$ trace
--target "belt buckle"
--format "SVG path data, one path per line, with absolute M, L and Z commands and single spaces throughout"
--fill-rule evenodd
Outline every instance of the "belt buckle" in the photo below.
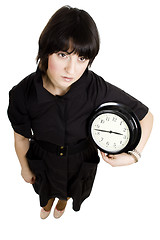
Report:
M 62 156 L 60 157 L 66 156 L 66 155 L 68 151 L 68 146 L 57 146 L 57 152 L 58 156 Z

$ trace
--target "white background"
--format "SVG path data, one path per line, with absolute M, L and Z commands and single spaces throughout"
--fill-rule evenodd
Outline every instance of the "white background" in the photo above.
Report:
M 61 239 L 81 239 L 136 240 L 149 239 L 160 240 L 160 227 L 160 160 L 159 153 L 160 115 L 159 106 L 160 52 L 160 9 L 158 0 L 114 0 L 96 1 L 82 0 L 78 1 L 70 0 L 66 1 L 60 0 L 29 0 L 25 1 L 17 0 L 6 0 L 1 2 L 0 11 L 0 55 L 1 77 L 0 100 L 1 104 L 0 111 L 0 117 L 1 123 L 0 128 L 1 136 L 0 140 L 1 152 L 1 169 L 0 174 L 1 194 L 0 201 L 1 235 L 3 239 Z M 101 48 L 98 56 L 93 64 L 92 69 L 106 80 L 123 89 L 147 105 L 154 116 L 154 127 L 150 138 L 143 153 L 143 157 L 139 163 L 128 167 L 113 168 L 102 160 L 99 166 L 96 179 L 91 196 L 83 204 L 80 212 L 75 213 L 72 209 L 72 201 L 68 201 L 68 206 L 64 215 L 61 219 L 57 220 L 51 216 L 44 221 L 39 218 L 39 201 L 30 184 L 25 183 L 21 177 L 19 164 L 14 151 L 13 131 L 7 118 L 8 92 L 11 88 L 26 76 L 37 69 L 35 61 L 38 48 L 38 38 L 46 23 L 56 10 L 66 4 L 87 10 L 97 24 L 101 39 Z

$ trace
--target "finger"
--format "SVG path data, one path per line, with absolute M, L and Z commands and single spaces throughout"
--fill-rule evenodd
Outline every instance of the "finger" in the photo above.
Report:
M 106 153 L 101 152 L 102 157 L 104 161 L 110 164 L 110 159 L 109 159 L 107 154 L 106 156 Z
M 29 183 L 34 184 L 35 183 L 36 177 L 32 177 L 31 182 Z
M 107 158 L 108 158 L 108 155 L 106 153 L 102 152 L 101 153 L 102 157 Z
M 110 159 L 115 159 L 116 157 L 116 155 L 113 155 L 109 154 L 108 157 Z
M 103 152 L 101 152 L 102 157 L 104 160 L 108 158 L 108 156 Z

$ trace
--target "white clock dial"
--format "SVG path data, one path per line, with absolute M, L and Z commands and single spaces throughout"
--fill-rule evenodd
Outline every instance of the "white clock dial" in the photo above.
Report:
M 130 138 L 130 132 L 128 127 L 126 123 L 122 118 L 115 114 L 111 113 L 102 113 L 94 119 L 94 120 L 91 127 L 91 133 L 93 138 L 95 142 L 100 148 L 104 149 L 109 152 L 115 152 L 119 151 L 125 147 L 128 143 Z

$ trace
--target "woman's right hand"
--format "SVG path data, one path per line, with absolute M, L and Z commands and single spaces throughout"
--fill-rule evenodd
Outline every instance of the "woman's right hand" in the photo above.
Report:
M 28 183 L 33 184 L 35 183 L 36 177 L 28 167 L 26 168 L 22 168 L 21 173 L 22 178 Z
M 15 132 L 14 131 L 15 143 L 15 148 L 18 158 L 20 162 L 21 168 L 21 174 L 23 178 L 27 183 L 34 184 L 36 179 L 36 177 L 30 169 L 28 163 L 26 156 L 27 151 L 28 152 L 30 144 L 29 139 Z

